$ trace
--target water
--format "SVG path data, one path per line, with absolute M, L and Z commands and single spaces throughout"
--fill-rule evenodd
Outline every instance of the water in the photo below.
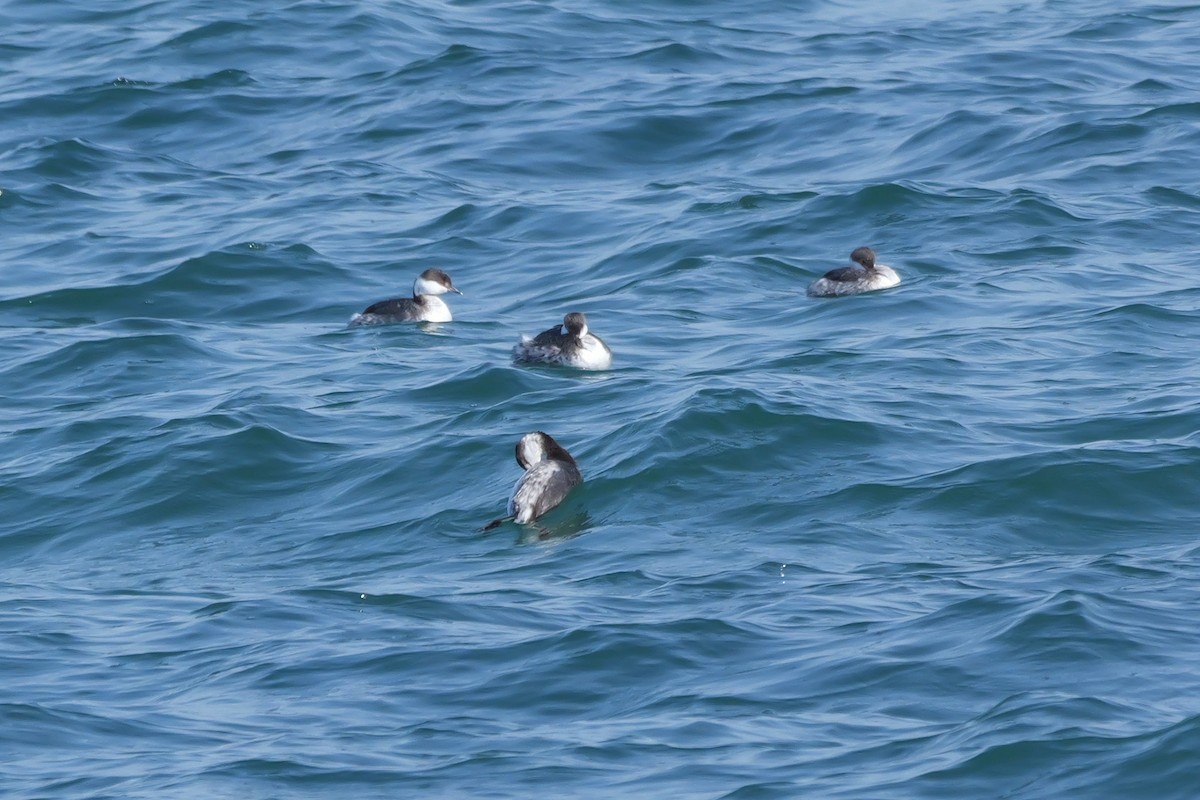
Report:
M 940 798 L 1187 798 L 1200 795 L 1200 648 L 1193 623 L 1200 592 L 1195 242 L 1200 231 L 1200 6 L 1170 3 L 895 3 L 535 2 L 215 4 L 152 0 L 142 3 L 0 3 L 0 390 L 5 447 L 0 466 L 0 793 L 7 798 L 481 797 Z M 529 430 L 547 429 L 577 456 L 588 482 L 539 527 L 478 532 L 500 513 L 518 473 L 511 448 Z M 580 309 L 617 353 L 612 372 L 589 374 L 512 366 L 510 344 L 555 322 Z M 429 266 L 445 267 L 465 293 L 446 326 L 347 330 L 350 314 L 405 290 Z M 806 299 L 804 286 L 866 243 L 905 278 L 894 291 L 828 301 Z

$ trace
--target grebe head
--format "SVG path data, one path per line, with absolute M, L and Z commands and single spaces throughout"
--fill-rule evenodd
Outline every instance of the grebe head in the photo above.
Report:
M 422 295 L 439 295 L 452 292 L 462 295 L 461 291 L 454 286 L 449 275 L 441 269 L 432 268 L 424 271 L 415 281 L 413 291 L 414 297 Z
M 854 250 L 850 256 L 851 260 L 861 265 L 868 270 L 874 269 L 875 263 L 875 252 L 869 247 L 864 246 Z
M 527 470 L 534 464 L 542 460 L 545 452 L 542 442 L 543 432 L 532 432 L 524 435 L 517 443 L 515 449 L 516 462 L 523 468 Z
M 573 457 L 555 440 L 550 435 L 540 431 L 535 431 L 524 435 L 518 442 L 515 449 L 516 461 L 522 468 L 527 470 L 536 463 L 549 459 L 564 461 L 571 464 L 575 464 Z
M 588 329 L 586 316 L 580 312 L 573 312 L 568 314 L 564 317 L 563 324 L 560 330 L 563 335 L 570 335 L 578 338 L 582 338 L 587 335 Z

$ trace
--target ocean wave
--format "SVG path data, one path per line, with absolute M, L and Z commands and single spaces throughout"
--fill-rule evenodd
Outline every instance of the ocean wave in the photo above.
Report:
M 12 644 L 1 663 L 7 795 L 63 797 L 264 794 L 527 796 L 551 785 L 564 796 L 1188 797 L 1197 718 L 1194 635 L 1188 624 L 1200 581 L 1193 474 L 1200 438 L 1192 351 L 1195 103 L 1194 9 L 1107 3 L 1083 17 L 1067 5 L 897 4 L 294 3 L 242 13 L 163 1 L 108 8 L 29 3 L 7 9 L 0 184 L 0 397 L 0 625 Z M 553 433 L 578 459 L 586 482 L 536 525 L 479 530 L 501 514 L 519 474 L 513 443 L 536 428 Z M 595 373 L 512 364 L 511 346 L 581 309 L 615 351 L 614 369 Z M 450 324 L 349 328 L 350 313 L 406 292 L 429 266 L 446 268 L 462 288 Z M 804 287 L 866 243 L 904 277 L 895 289 L 819 303 Z

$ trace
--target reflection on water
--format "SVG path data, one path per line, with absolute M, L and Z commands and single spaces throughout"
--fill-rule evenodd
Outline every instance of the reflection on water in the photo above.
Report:
M 555 519 L 557 515 L 553 512 L 535 523 L 523 526 L 517 540 L 517 544 L 531 544 L 565 540 L 577 536 L 591 525 L 590 513 L 583 509 L 572 512 L 568 512 L 566 516 L 560 519 Z

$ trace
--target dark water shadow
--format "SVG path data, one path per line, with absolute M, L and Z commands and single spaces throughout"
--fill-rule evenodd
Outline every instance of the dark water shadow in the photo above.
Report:
M 590 514 L 585 509 L 567 514 L 561 519 L 548 523 L 541 521 L 522 526 L 516 541 L 517 544 L 523 545 L 561 541 L 573 538 L 583 533 L 591 524 Z

